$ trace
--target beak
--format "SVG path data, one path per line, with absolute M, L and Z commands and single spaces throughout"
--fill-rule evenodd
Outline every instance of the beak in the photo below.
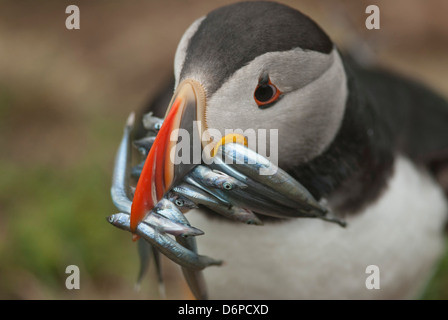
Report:
M 131 208 L 130 223 L 131 232 L 135 232 L 138 225 L 171 188 L 175 184 L 196 164 L 198 151 L 200 158 L 202 148 L 196 150 L 194 140 L 199 139 L 204 147 L 208 142 L 207 138 L 201 139 L 206 128 L 205 121 L 205 91 L 200 83 L 191 79 L 187 79 L 180 84 L 173 96 L 161 127 L 151 148 L 137 184 Z M 187 132 L 189 136 L 185 137 L 182 133 L 181 143 L 177 144 L 180 137 L 179 130 L 175 129 L 184 129 L 183 133 Z M 189 150 L 185 150 L 186 137 L 189 142 Z M 190 161 L 185 161 L 185 152 L 189 153 Z M 179 158 L 179 152 L 183 153 Z M 180 157 L 184 161 L 179 161 Z

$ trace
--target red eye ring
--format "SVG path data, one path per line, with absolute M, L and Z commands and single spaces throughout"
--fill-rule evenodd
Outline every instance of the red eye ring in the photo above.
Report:
M 259 83 L 256 88 L 254 92 L 254 99 L 257 104 L 260 108 L 268 107 L 273 103 L 277 101 L 282 93 L 275 85 L 271 83 L 270 78 L 267 83 Z

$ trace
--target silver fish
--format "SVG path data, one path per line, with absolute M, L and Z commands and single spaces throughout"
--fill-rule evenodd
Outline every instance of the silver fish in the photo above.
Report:
M 344 228 L 347 224 L 333 215 L 326 206 L 319 203 L 315 199 L 304 186 L 284 171 L 273 164 L 268 160 L 260 155 L 240 144 L 230 143 L 220 147 L 216 155 L 213 159 L 212 168 L 216 168 L 238 179 L 248 185 L 247 189 L 241 190 L 237 193 L 231 191 L 226 193 L 227 197 L 229 201 L 238 205 L 243 206 L 258 213 L 283 218 L 302 217 L 317 218 L 338 224 Z M 273 174 L 263 175 L 260 174 L 260 169 Z
M 247 185 L 234 178 L 223 173 L 209 168 L 203 165 L 198 165 L 191 171 L 191 175 L 196 179 L 200 180 L 202 184 L 208 187 L 217 188 L 223 190 L 231 190 L 235 188 L 239 188 L 242 189 L 247 188 Z
M 137 242 L 138 253 L 140 260 L 140 267 L 139 272 L 135 286 L 135 291 L 140 291 L 140 289 L 143 278 L 147 271 L 149 267 L 151 256 L 152 256 L 154 261 L 158 283 L 159 294 L 162 299 L 166 299 L 166 292 L 164 283 L 163 279 L 161 263 L 160 258 L 160 252 L 144 239 L 140 238 Z
M 137 235 L 146 240 L 158 250 L 174 262 L 184 267 L 196 270 L 201 270 L 209 266 L 216 265 L 221 265 L 222 261 L 213 259 L 209 257 L 197 254 L 191 250 L 187 249 L 171 238 L 168 235 L 161 233 L 146 223 L 141 223 L 137 226 L 136 233 Z M 130 232 L 130 215 L 123 213 L 118 213 L 108 217 L 108 222 L 119 228 Z
M 141 221 L 148 224 L 155 229 L 163 233 L 167 233 L 171 234 L 175 236 L 194 236 L 203 235 L 204 232 L 194 227 L 185 225 L 171 220 L 166 216 L 170 210 L 178 210 L 173 203 L 173 208 L 160 210 L 157 212 L 152 211 Z
M 132 112 L 126 123 L 122 140 L 117 152 L 112 182 L 111 195 L 113 202 L 117 209 L 126 213 L 130 213 L 131 211 L 132 202 L 129 197 L 129 186 L 127 177 L 128 165 L 130 161 L 130 137 L 133 127 L 135 116 Z M 182 234 L 187 235 L 200 235 L 204 233 L 202 231 L 193 227 L 187 227 L 183 225 L 175 223 L 157 214 L 149 214 L 144 221 L 160 231 L 176 235 Z
M 213 211 L 233 220 L 249 224 L 259 225 L 263 225 L 262 221 L 250 210 L 234 205 L 229 206 L 218 199 L 198 188 L 192 185 L 183 183 L 173 188 L 173 191 L 184 196 L 194 202 L 205 206 Z M 234 189 L 235 192 L 240 192 L 241 190 Z
M 160 252 L 155 248 L 150 245 L 147 241 L 141 238 L 138 240 L 142 240 L 144 242 L 148 243 L 151 248 L 152 253 L 154 260 L 156 268 L 156 272 L 157 278 L 159 285 L 159 292 L 161 297 L 166 299 L 166 292 L 164 284 L 162 271 L 161 260 Z
M 150 130 L 156 132 L 158 132 L 160 129 L 163 123 L 163 119 L 153 116 L 153 112 L 148 112 L 150 113 L 145 114 L 142 119 L 143 125 L 144 126 L 146 130 Z
M 139 178 L 143 169 L 145 162 L 146 161 L 142 161 L 142 162 L 136 165 L 131 168 L 131 174 L 134 178 L 135 177 Z
M 116 155 L 112 181 L 111 194 L 112 200 L 115 206 L 121 211 L 128 213 L 130 214 L 132 202 L 129 196 L 133 197 L 133 191 L 128 182 L 128 175 L 130 159 L 130 140 L 135 118 L 135 114 L 131 113 L 127 120 L 122 139 Z M 157 263 L 159 254 L 157 250 L 153 249 L 149 243 L 142 239 L 139 243 L 143 241 L 148 245 L 144 248 L 140 245 L 138 251 L 141 264 L 140 271 L 137 282 L 137 286 L 138 286 L 147 268 L 149 255 L 152 253 L 155 258 L 156 264 L 156 270 L 159 277 L 159 290 L 163 296 L 164 289 L 161 277 L 161 270 L 160 263 Z
M 219 199 L 210 194 L 194 185 L 186 183 L 181 183 L 172 189 L 173 192 L 182 196 L 188 199 L 197 204 L 206 205 L 220 205 L 227 208 L 232 205 L 228 202 L 223 202 Z
M 265 198 L 267 202 L 269 201 L 275 203 L 285 206 L 293 208 L 297 207 L 297 202 L 289 199 L 285 197 L 281 194 L 262 184 L 251 179 L 237 171 L 230 165 L 225 163 L 221 158 L 221 152 L 213 158 L 213 161 L 210 166 L 211 168 L 215 168 L 237 179 L 247 185 L 249 187 L 245 190 L 256 194 Z
M 130 138 L 134 123 L 135 118 L 135 114 L 131 113 L 127 120 L 122 139 L 116 155 L 112 181 L 111 194 L 112 201 L 119 211 L 130 213 L 132 203 L 129 198 L 128 167 L 130 160 Z
M 271 201 L 267 201 L 267 199 L 261 195 L 255 194 L 257 193 L 252 193 L 248 190 L 239 190 L 236 192 L 232 191 L 226 193 L 227 198 L 228 196 L 229 201 L 239 206 L 243 206 L 260 214 L 281 218 L 313 217 L 317 216 L 316 214 L 298 210 L 295 208 L 288 207 Z
M 241 144 L 235 143 L 228 143 L 219 148 L 223 156 L 235 163 L 235 169 L 241 173 L 254 180 L 271 188 L 289 199 L 297 202 L 302 207 L 306 208 L 310 211 L 317 212 L 324 216 L 327 212 L 327 209 L 321 206 L 309 192 L 305 187 L 280 168 L 276 166 L 267 159 Z M 272 174 L 261 175 L 261 170 Z
M 187 174 L 184 178 L 184 181 L 190 185 L 191 185 L 205 192 L 205 194 L 208 194 L 212 196 L 221 202 L 222 204 L 228 206 L 226 207 L 231 207 L 232 205 L 227 198 L 220 193 L 218 189 L 210 188 L 208 188 L 198 181 L 197 179 L 193 178 L 191 174 Z
M 156 138 L 156 136 L 149 136 L 138 140 L 134 140 L 133 143 L 134 147 L 137 148 L 142 155 L 147 156 Z
M 183 213 L 185 213 L 192 209 L 198 208 L 198 207 L 194 202 L 187 198 L 179 194 L 172 191 L 169 191 L 165 196 L 165 198 L 174 203 L 179 210 Z
M 171 221 L 176 223 L 185 225 L 190 226 L 190 225 L 186 218 L 185 217 L 173 202 L 165 198 L 162 198 L 156 205 L 153 209 L 154 212 L 163 216 Z
M 161 270 L 160 259 L 160 254 L 157 250 L 152 247 L 152 245 L 142 238 L 137 240 L 137 245 L 138 253 L 140 261 L 140 267 L 136 283 L 135 290 L 139 291 L 142 281 L 149 267 L 150 261 L 152 255 L 155 265 L 156 269 L 157 277 L 159 284 L 160 291 L 162 292 L 165 290 L 160 288 L 163 287 L 163 278 Z
M 203 275 L 201 271 L 191 269 L 182 267 L 182 271 L 185 279 L 196 299 L 203 300 L 207 299 L 207 292 L 205 280 Z M 154 210 L 157 211 L 161 206 L 167 209 L 169 215 L 168 218 L 175 222 L 184 224 L 190 226 L 190 224 L 184 215 L 179 211 L 174 210 L 171 208 L 172 204 L 171 202 L 163 198 L 156 206 Z M 179 236 L 175 238 L 177 242 L 186 248 L 196 253 L 197 253 L 197 248 L 196 241 L 194 237 L 183 237 Z
M 139 290 L 142 280 L 149 266 L 150 258 L 153 252 L 152 247 L 148 242 L 141 238 L 137 240 L 137 244 L 138 252 L 140 260 L 140 267 L 136 283 L 136 289 Z

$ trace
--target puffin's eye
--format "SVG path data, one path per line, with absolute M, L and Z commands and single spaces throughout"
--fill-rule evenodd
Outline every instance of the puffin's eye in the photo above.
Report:
M 262 109 L 266 108 L 270 106 L 280 97 L 281 91 L 277 89 L 277 87 L 271 83 L 269 79 L 262 81 L 261 79 L 255 90 L 254 94 L 254 98 L 258 106 Z
M 233 185 L 231 183 L 225 182 L 223 184 L 223 188 L 226 190 L 231 190 L 233 189 Z

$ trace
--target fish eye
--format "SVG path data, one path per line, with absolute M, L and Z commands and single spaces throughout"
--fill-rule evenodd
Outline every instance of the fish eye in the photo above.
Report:
M 177 199 L 176 198 L 175 203 L 177 206 L 182 207 L 184 205 L 184 201 L 180 199 Z
M 255 90 L 254 95 L 254 99 L 260 109 L 264 109 L 269 107 L 275 102 L 279 99 L 281 92 L 275 85 L 271 83 L 270 79 L 268 77 L 260 78 L 259 82 Z
M 231 183 L 225 182 L 223 184 L 223 188 L 226 190 L 232 190 L 233 186 Z

